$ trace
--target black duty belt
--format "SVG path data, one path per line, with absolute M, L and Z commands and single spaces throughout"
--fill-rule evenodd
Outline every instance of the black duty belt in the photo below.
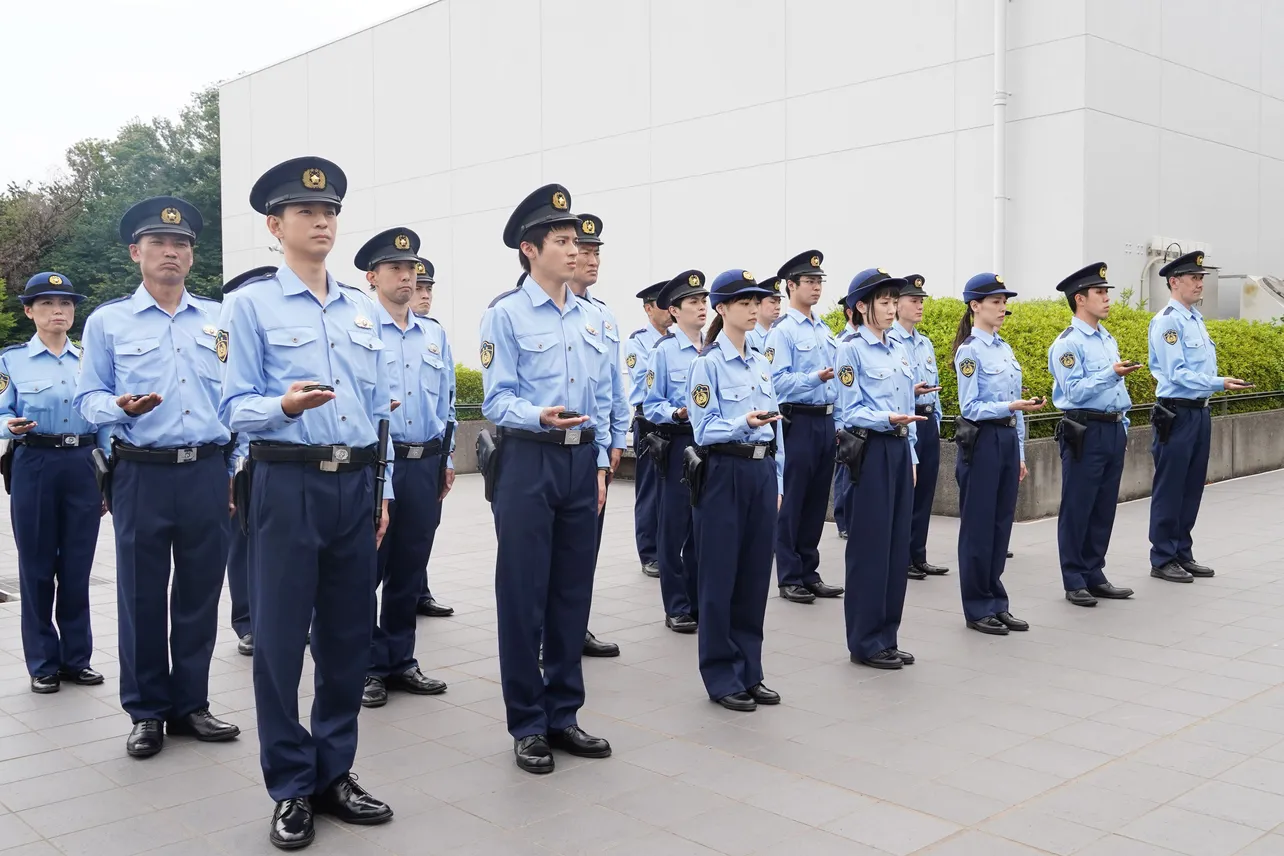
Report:
M 834 404 L 817 405 L 794 403 L 783 403 L 780 408 L 782 413 L 791 416 L 795 414 L 821 416 L 832 415 L 834 410 Z
M 693 426 L 688 423 L 649 423 L 653 432 L 665 437 L 685 436 L 689 436 L 693 435 Z
M 303 463 L 313 465 L 324 472 L 347 472 L 363 468 L 375 463 L 378 457 L 376 445 L 364 447 L 353 447 L 342 445 L 308 445 L 255 441 L 250 443 L 249 452 L 251 460 L 268 463 Z
M 498 427 L 497 431 L 499 438 L 513 438 L 561 446 L 575 446 L 592 444 L 595 438 L 595 430 L 591 428 L 575 430 L 552 430 L 544 432 L 539 432 L 503 427 Z
M 727 443 L 713 444 L 706 447 L 710 453 L 726 455 L 756 460 L 760 460 L 774 456 L 771 442 L 765 443 Z
M 1018 422 L 1015 414 L 1005 418 L 993 419 L 987 419 L 973 420 L 979 425 L 987 425 L 995 427 L 1005 427 L 1014 428 Z
M 1076 421 L 1091 421 L 1111 423 L 1122 423 L 1125 414 L 1121 411 L 1107 412 L 1079 409 L 1066 411 L 1064 415 Z
M 113 455 L 122 460 L 150 463 L 167 464 L 186 464 L 219 454 L 225 454 L 231 447 L 212 443 L 188 447 L 175 447 L 163 448 L 139 447 L 117 442 L 113 448 Z
M 1175 407 L 1189 409 L 1204 409 L 1208 407 L 1209 403 L 1209 398 L 1196 399 L 1176 398 L 1159 398 L 1158 402 L 1167 407 Z
M 936 408 L 935 404 L 917 404 L 915 407 L 915 415 L 922 416 L 928 416 L 932 415 L 936 412 Z
M 23 445 L 35 448 L 53 448 L 57 449 L 88 448 L 94 447 L 97 439 L 95 434 L 78 435 L 74 434 L 36 434 L 30 433 L 21 436 L 18 441 Z
M 394 442 L 393 446 L 396 459 L 405 459 L 416 460 L 433 456 L 439 454 L 442 450 L 442 440 L 439 438 L 426 443 L 402 443 Z
M 858 436 L 863 432 L 869 435 L 876 435 L 894 438 L 907 438 L 909 433 L 908 426 L 904 425 L 897 425 L 888 430 L 869 429 L 859 428 L 854 426 L 848 427 L 845 430 Z

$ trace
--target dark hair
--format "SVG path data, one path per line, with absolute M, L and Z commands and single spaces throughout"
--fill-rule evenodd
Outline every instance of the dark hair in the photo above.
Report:
M 1066 295 L 1066 298 L 1073 315 L 1078 310 L 1076 298 L 1079 294 L 1085 293 L 1082 291 L 1075 291 L 1077 292 L 1070 293 Z
M 711 344 L 724 327 L 724 318 L 723 314 L 716 311 L 717 307 L 714 307 L 715 312 L 715 316 L 708 329 L 705 335 L 706 343 Z M 745 295 L 747 296 L 732 298 L 722 303 L 722 305 L 728 305 L 741 302 L 751 302 L 756 298 L 762 297 L 759 295 Z
M 861 323 L 872 328 L 873 324 L 870 317 L 874 302 L 883 296 L 897 296 L 899 293 L 899 287 L 889 285 L 887 286 L 879 286 L 869 295 L 863 300 L 858 302 L 866 303 L 866 312 L 862 314 Z
M 958 349 L 965 340 L 971 334 L 971 330 L 973 323 L 973 313 L 970 300 L 966 306 L 965 311 L 959 323 L 955 338 L 952 345 L 951 354 L 956 355 Z

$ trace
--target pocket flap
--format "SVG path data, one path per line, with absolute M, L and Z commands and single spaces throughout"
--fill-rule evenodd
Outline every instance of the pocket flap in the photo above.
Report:
M 159 347 L 159 338 L 140 338 L 117 343 L 116 348 L 116 352 L 122 356 L 134 356 L 149 353 L 155 350 Z
M 545 352 L 561 343 L 556 333 L 549 331 L 517 335 L 517 342 L 520 350 L 531 352 Z
M 749 397 L 751 390 L 750 386 L 731 386 L 719 389 L 719 396 L 728 401 L 739 402 L 745 400 Z
M 37 394 L 53 387 L 53 381 L 46 379 L 37 379 L 16 383 L 15 387 L 18 393 L 23 394 Z
M 383 341 L 378 337 L 363 331 L 349 331 L 350 338 L 353 343 L 369 351 L 380 351 L 384 349 Z
M 316 341 L 316 333 L 311 327 L 283 327 L 266 330 L 264 334 L 269 345 L 285 347 L 297 347 Z
M 443 361 L 438 355 L 427 353 L 423 353 L 423 362 L 436 369 L 441 369 L 445 366 Z

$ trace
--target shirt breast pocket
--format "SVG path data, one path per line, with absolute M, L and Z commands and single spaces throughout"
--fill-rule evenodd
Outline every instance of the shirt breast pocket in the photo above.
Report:
M 868 387 L 869 392 L 880 392 L 891 389 L 894 384 L 894 369 L 882 366 L 863 366 L 862 371 L 862 384 Z
M 719 400 L 721 407 L 721 416 L 733 419 L 748 414 L 752 409 L 752 387 L 748 385 L 722 387 L 719 391 Z
M 516 337 L 519 354 L 518 373 L 522 379 L 532 382 L 544 381 L 561 378 L 565 363 L 562 353 L 561 339 L 552 331 L 521 334 Z
M 17 394 L 19 415 L 41 422 L 40 415 L 48 413 L 54 409 L 54 396 L 46 394 L 54 385 L 53 380 L 49 379 L 33 379 L 14 383 L 14 387 Z
M 204 379 L 217 381 L 221 379 L 220 362 L 217 355 L 217 347 L 214 337 L 202 334 L 196 337 L 197 353 L 197 371 Z
M 681 402 L 676 405 L 679 407 L 685 406 L 685 397 L 687 389 L 688 374 L 688 370 L 683 369 L 681 370 L 670 370 L 668 373 L 668 397 L 671 402 Z
M 311 355 L 315 349 L 308 347 L 318 340 L 316 331 L 309 327 L 283 327 L 265 330 L 264 334 L 265 342 L 264 367 L 266 376 L 286 385 L 296 380 L 316 380 L 329 383 L 333 380 L 317 374 L 319 367 L 312 365 Z
M 801 341 L 793 343 L 796 351 L 794 370 L 809 373 L 816 364 L 822 359 L 823 352 L 813 341 Z
M 161 358 L 159 337 L 146 337 L 115 342 L 116 364 L 118 387 L 124 392 L 133 392 L 146 393 L 154 390 L 141 388 L 156 383 L 161 377 L 165 363 Z
M 1093 359 L 1089 360 L 1085 360 L 1084 366 L 1086 373 L 1095 373 L 1103 370 L 1108 366 L 1113 364 L 1108 361 L 1103 359 Z
M 443 360 L 437 355 L 426 353 L 422 355 L 423 364 L 420 383 L 424 391 L 435 395 L 440 391 L 445 366 Z

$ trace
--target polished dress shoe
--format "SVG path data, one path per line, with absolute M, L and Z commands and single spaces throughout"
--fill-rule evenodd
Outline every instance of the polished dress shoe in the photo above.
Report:
M 135 723 L 127 740 L 127 755 L 140 758 L 153 756 L 160 752 L 163 747 L 164 739 L 164 734 L 161 720 L 147 719 Z
M 65 669 L 59 669 L 57 674 L 60 680 L 82 686 L 90 686 L 102 684 L 104 680 L 104 675 L 89 667 L 71 670 Z
M 416 611 L 418 615 L 433 617 L 447 617 L 454 614 L 454 608 L 438 603 L 433 597 L 426 597 L 419 600 L 416 607 Z
M 446 692 L 447 684 L 443 681 L 426 676 L 417 665 L 397 675 L 390 675 L 384 678 L 385 687 L 397 689 L 414 694 L 423 695 L 436 695 Z
M 1013 552 L 1009 550 L 1010 551 L 1006 551 L 1006 558 L 1010 559 L 1014 557 L 1014 553 Z
M 747 689 L 747 693 L 757 704 L 766 705 L 773 705 L 780 704 L 781 700 L 780 694 L 766 687 L 765 684 L 760 683 Z
M 882 670 L 900 670 L 903 666 L 903 662 L 894 649 L 886 649 L 866 658 L 862 658 L 854 654 L 850 655 L 850 661 L 863 665 Z
M 577 725 L 573 725 L 557 731 L 550 732 L 547 736 L 547 741 L 550 747 L 579 757 L 592 758 L 606 758 L 612 754 L 611 746 L 606 739 L 590 735 Z
M 254 652 L 254 639 L 252 633 L 248 633 L 239 638 L 237 646 L 238 653 L 243 656 L 252 657 Z
M 172 736 L 191 736 L 202 742 L 220 742 L 230 740 L 239 736 L 240 732 L 239 726 L 215 718 L 208 708 L 203 708 L 176 719 L 167 721 L 166 730 Z
M 913 654 L 899 649 L 893 649 L 895 654 L 901 661 L 903 665 L 908 666 L 915 664 L 915 658 Z
M 1002 622 L 995 616 L 988 616 L 975 621 L 967 621 L 967 627 L 989 635 L 1008 635 L 1010 631 L 1007 625 Z
M 950 569 L 944 566 L 938 566 L 931 564 L 926 561 L 912 562 L 912 567 L 916 570 L 928 575 L 945 575 L 949 573 Z
M 1010 612 L 1004 611 L 996 614 L 996 618 L 1011 631 L 1016 632 L 1023 632 L 1028 631 L 1030 627 L 1029 623 L 1013 616 Z
M 616 643 L 604 642 L 600 641 L 591 632 L 586 630 L 582 652 L 583 656 L 594 657 L 615 657 L 619 655 L 620 649 Z
M 30 677 L 30 686 L 31 692 L 38 694 L 51 694 L 59 691 L 61 683 L 59 676 L 55 675 L 37 676 Z
M 848 540 L 848 533 L 845 531 L 840 529 L 838 532 L 838 536 L 840 540 Z
M 747 692 L 739 692 L 716 699 L 716 703 L 727 709 L 739 712 L 751 712 L 757 710 L 757 703 L 751 695 Z
M 273 814 L 269 839 L 271 844 L 279 849 L 286 850 L 301 849 L 311 844 L 315 837 L 313 811 L 307 796 L 278 801 Z
M 1194 577 L 1174 561 L 1166 564 L 1160 567 L 1152 567 L 1149 576 L 1170 582 L 1183 583 L 1193 583 Z
M 910 565 L 907 570 L 907 578 L 913 580 L 924 580 L 927 578 L 927 574 L 912 565 Z
M 1193 560 L 1182 560 L 1178 559 L 1177 562 L 1179 566 L 1193 577 L 1207 578 L 1215 576 L 1215 571 L 1211 568 L 1198 563 Z
M 341 776 L 323 791 L 314 795 L 312 799 L 313 808 L 317 813 L 330 815 L 343 822 L 356 825 L 376 825 L 388 822 L 394 816 L 391 807 L 371 795 L 363 788 L 357 784 L 357 777 L 350 772 Z
M 551 773 L 554 769 L 554 760 L 545 735 L 531 735 L 514 741 L 514 752 L 517 766 L 527 772 L 537 774 Z
M 1095 597 L 1105 599 L 1129 599 L 1134 593 L 1132 588 L 1118 587 L 1107 583 L 1101 585 L 1088 587 L 1088 592 Z
M 677 615 L 675 616 L 667 616 L 665 620 L 666 627 L 678 633 L 689 634 L 696 633 L 698 629 L 698 621 L 689 615 Z
M 818 598 L 834 598 L 843 595 L 845 590 L 843 587 L 826 584 L 821 579 L 814 582 L 805 584 L 805 588 Z
M 654 578 L 658 578 L 660 574 L 658 563 L 653 561 L 642 563 L 641 568 L 643 574 L 648 577 Z
M 806 587 L 798 585 L 788 585 L 779 587 L 780 597 L 796 603 L 804 603 L 808 604 L 815 601 L 816 595 Z
M 388 699 L 387 689 L 383 678 L 368 675 L 365 680 L 361 704 L 364 708 L 376 708 L 384 706 Z
M 1095 607 L 1097 604 L 1097 599 L 1086 589 L 1079 589 L 1065 592 L 1065 599 L 1074 605 L 1084 607 Z

